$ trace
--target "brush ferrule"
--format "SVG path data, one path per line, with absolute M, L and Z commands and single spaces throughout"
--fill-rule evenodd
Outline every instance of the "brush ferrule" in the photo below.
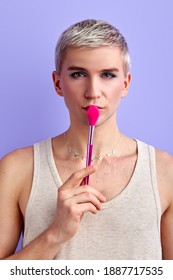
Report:
M 90 166 L 91 165 L 92 157 L 93 144 L 94 136 L 94 126 L 89 126 L 88 140 L 87 149 L 86 164 L 86 166 Z
M 94 130 L 95 126 L 89 126 L 89 130 L 88 139 L 88 143 L 89 145 L 93 145 L 94 137 Z

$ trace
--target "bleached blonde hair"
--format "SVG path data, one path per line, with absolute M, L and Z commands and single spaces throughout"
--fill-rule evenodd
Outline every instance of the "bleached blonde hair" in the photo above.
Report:
M 112 25 L 102 20 L 88 19 L 79 22 L 71 26 L 62 33 L 56 45 L 55 54 L 55 65 L 57 73 L 60 73 L 64 58 L 67 50 L 71 47 L 81 48 L 82 47 L 89 47 L 93 48 L 95 47 L 110 46 L 114 46 L 119 48 L 121 52 L 123 60 L 123 65 L 124 73 L 126 74 L 129 72 L 131 63 L 130 58 L 129 51 L 127 43 L 125 39 L 118 29 Z

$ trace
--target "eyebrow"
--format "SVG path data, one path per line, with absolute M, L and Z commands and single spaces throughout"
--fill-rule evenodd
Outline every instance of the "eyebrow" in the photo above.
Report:
M 103 69 L 99 72 L 119 72 L 119 69 L 117 68 L 109 68 L 105 69 Z M 71 66 L 67 69 L 70 70 L 78 70 L 87 71 L 85 68 L 77 66 Z
M 71 66 L 67 69 L 70 70 L 82 70 L 86 71 L 86 69 L 82 67 L 76 66 Z
M 117 68 L 107 68 L 109 69 L 104 69 L 101 71 L 106 72 L 119 72 L 119 69 Z

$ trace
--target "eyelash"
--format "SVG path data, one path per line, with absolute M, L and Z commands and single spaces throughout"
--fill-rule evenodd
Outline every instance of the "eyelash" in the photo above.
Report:
M 70 74 L 71 77 L 75 79 L 79 78 L 80 77 L 85 77 L 88 75 L 84 72 L 80 71 L 76 72 L 74 72 Z M 109 72 L 104 72 L 99 76 L 102 78 L 107 78 L 109 79 L 117 77 L 118 76 L 113 73 Z
M 108 72 L 103 72 L 101 75 L 101 77 L 109 78 L 113 78 L 117 77 L 114 73 Z
M 88 75 L 84 72 L 80 71 L 76 72 L 74 72 L 70 74 L 71 77 L 75 79 L 79 78 L 80 77 L 85 77 Z

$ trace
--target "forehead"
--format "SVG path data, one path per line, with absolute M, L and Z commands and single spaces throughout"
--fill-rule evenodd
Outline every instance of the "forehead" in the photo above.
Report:
M 71 47 L 66 50 L 65 56 L 62 64 L 62 68 L 67 69 L 71 66 L 80 66 L 89 69 L 94 67 L 97 68 L 102 69 L 118 67 L 119 68 L 123 68 L 122 61 L 122 56 L 121 52 L 119 48 L 114 46 L 107 46 L 103 47 L 91 48 L 87 47 L 77 48 Z

